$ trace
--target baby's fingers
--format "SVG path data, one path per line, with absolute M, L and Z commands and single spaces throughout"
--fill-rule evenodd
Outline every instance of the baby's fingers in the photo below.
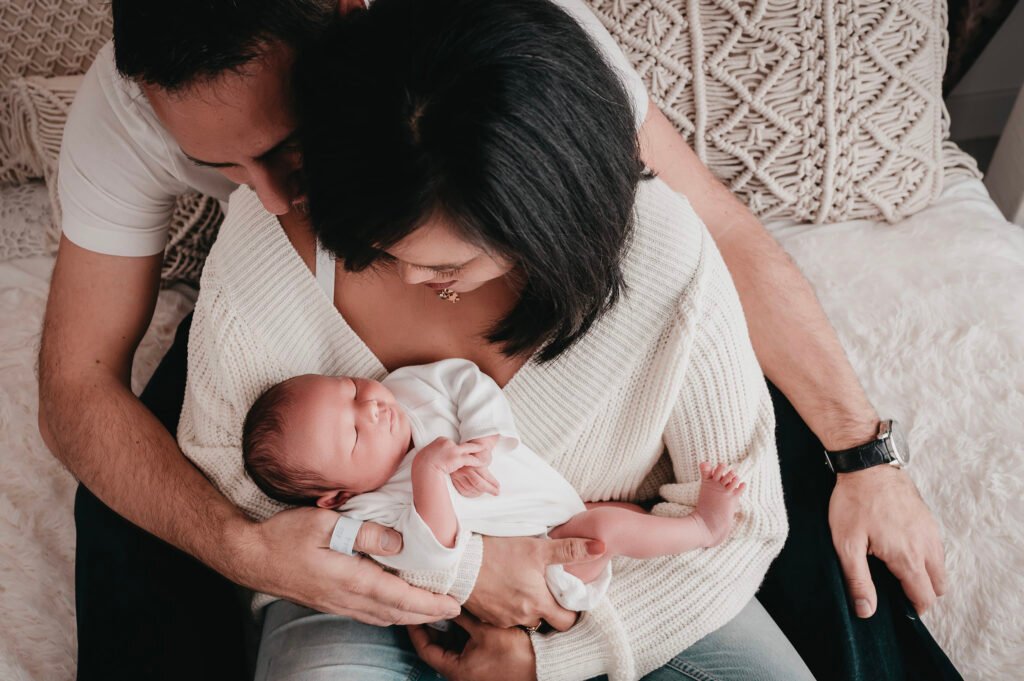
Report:
M 474 471 L 462 469 L 453 473 L 451 477 L 453 485 L 462 496 L 469 498 L 474 498 L 479 496 L 483 493 L 475 487 L 471 481 L 471 477 Z
M 500 484 L 487 467 L 482 467 L 473 471 L 472 474 L 476 488 L 482 492 L 496 497 L 500 492 Z

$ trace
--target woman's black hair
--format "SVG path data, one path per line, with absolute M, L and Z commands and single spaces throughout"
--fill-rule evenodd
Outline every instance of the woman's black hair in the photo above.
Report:
M 317 237 L 354 272 L 379 263 L 385 251 L 432 218 L 443 217 L 473 243 L 515 263 L 522 284 L 519 303 L 486 336 L 510 357 L 539 349 L 538 360 L 552 360 L 581 338 L 601 315 L 615 304 L 623 290 L 622 261 L 631 236 L 635 189 L 643 171 L 632 104 L 619 78 L 579 24 L 549 0 L 375 0 L 369 8 L 343 17 L 298 60 L 296 86 L 310 215 Z

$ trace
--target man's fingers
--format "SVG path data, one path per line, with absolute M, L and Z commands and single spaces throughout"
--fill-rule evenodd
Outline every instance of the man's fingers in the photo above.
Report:
M 858 542 L 850 542 L 841 546 L 835 546 L 846 580 L 847 588 L 856 613 L 858 617 L 865 618 L 872 616 L 875 612 L 877 601 L 877 596 L 867 563 L 867 548 L 866 543 Z
M 436 594 L 411 586 L 399 577 L 382 571 L 371 583 L 366 595 L 374 601 L 395 611 L 394 623 L 406 624 L 415 622 L 419 623 L 454 618 L 461 610 L 457 602 L 449 596 Z
M 359 529 L 354 545 L 356 551 L 372 555 L 394 555 L 401 551 L 403 544 L 401 534 L 392 529 L 375 523 L 365 522 Z
M 455 678 L 459 659 L 458 653 L 444 648 L 431 640 L 425 628 L 421 626 L 411 626 L 407 628 L 411 642 L 419 657 L 442 676 L 450 679 Z
M 926 569 L 930 577 L 932 584 L 934 593 L 938 596 L 942 596 L 946 593 L 947 587 L 947 575 L 945 565 L 945 561 L 944 550 L 940 542 L 936 545 L 926 558 Z
M 596 559 L 605 553 L 605 544 L 598 540 L 574 537 L 569 538 L 555 539 L 544 544 L 546 553 L 545 560 L 545 565 L 581 563 Z
M 932 585 L 931 579 L 923 564 L 901 566 L 889 565 L 890 569 L 900 582 L 907 597 L 911 602 L 918 614 L 924 613 L 934 602 L 936 597 Z

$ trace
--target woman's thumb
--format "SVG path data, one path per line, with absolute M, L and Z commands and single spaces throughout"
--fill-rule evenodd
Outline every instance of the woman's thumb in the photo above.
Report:
M 558 564 L 567 564 L 585 562 L 599 558 L 603 555 L 606 549 L 604 543 L 599 540 L 575 537 L 552 540 L 548 543 L 545 564 L 549 565 Z

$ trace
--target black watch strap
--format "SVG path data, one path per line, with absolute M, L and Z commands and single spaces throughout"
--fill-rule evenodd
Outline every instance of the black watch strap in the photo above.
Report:
M 835 473 L 855 472 L 878 465 L 891 463 L 894 459 L 888 449 L 885 440 L 879 439 L 860 446 L 833 452 L 826 451 L 825 456 L 829 466 Z

